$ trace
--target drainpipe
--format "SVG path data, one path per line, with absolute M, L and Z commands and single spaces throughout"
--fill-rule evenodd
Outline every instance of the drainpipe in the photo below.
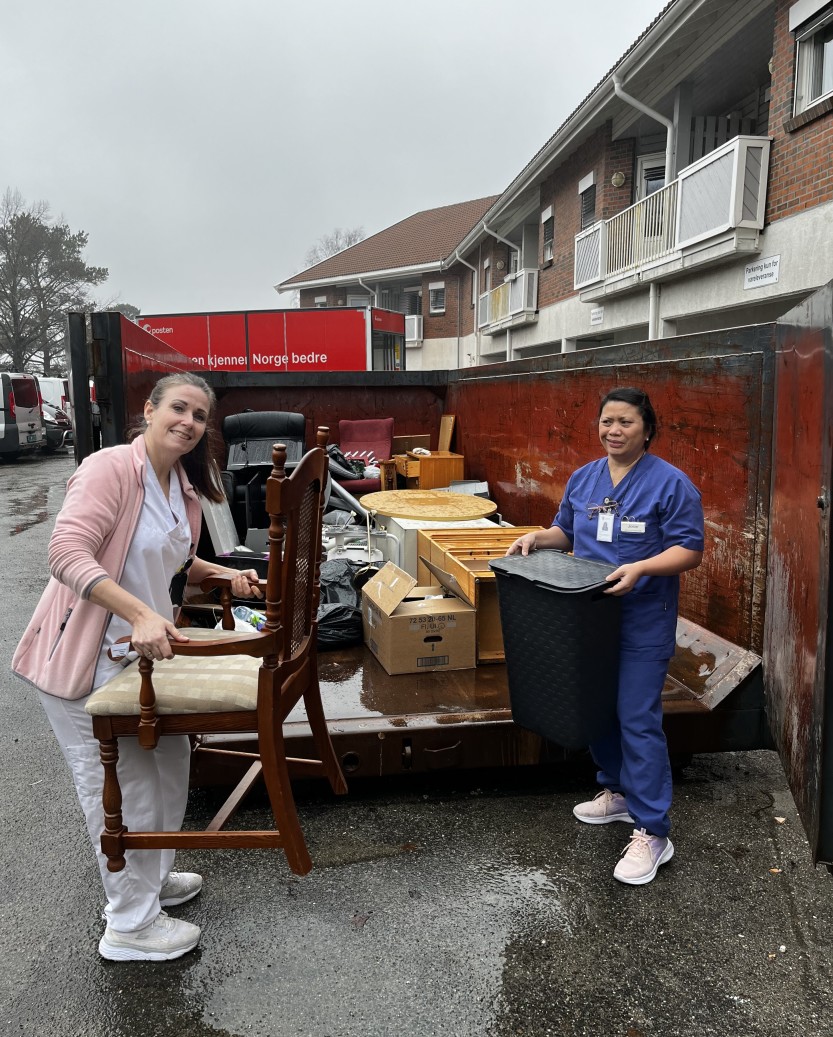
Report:
M 672 121 L 623 91 L 621 78 L 614 74 L 612 79 L 616 96 L 666 127 L 665 178 L 665 185 L 670 184 L 674 176 L 674 153 L 675 149 L 674 126 Z M 651 282 L 649 289 L 649 341 L 659 338 L 660 319 L 659 315 L 660 305 L 660 285 L 656 282 Z
M 479 365 L 480 353 L 480 336 L 478 322 L 479 300 L 479 273 L 477 268 L 460 257 L 458 249 L 454 251 L 453 260 L 472 270 L 474 283 L 474 299 L 475 297 L 473 328 L 475 339 L 475 365 Z M 459 366 L 460 348 L 459 337 L 458 340 L 458 364 Z M 458 288 L 458 309 L 461 305 Z
M 376 291 L 369 288 L 359 277 L 357 281 L 362 288 L 368 293 L 372 300 L 371 305 L 375 307 L 376 305 Z
M 482 226 L 483 230 L 488 234 L 494 237 L 499 241 L 509 246 L 512 251 L 516 251 L 520 254 L 522 250 L 522 246 L 520 246 L 503 237 L 492 230 L 488 227 L 485 221 L 483 221 Z
M 674 177 L 674 154 L 675 146 L 673 121 L 626 93 L 622 87 L 622 79 L 614 73 L 612 79 L 616 96 L 666 127 L 667 131 L 665 162 L 665 182 L 668 186 Z
M 516 251 L 521 257 L 522 247 L 501 236 L 488 227 L 484 220 L 482 226 L 484 231 L 509 247 L 511 251 Z M 511 326 L 506 330 L 506 361 L 511 360 Z
M 659 282 L 651 281 L 649 287 L 649 325 L 648 336 L 649 340 L 655 340 L 660 338 L 660 297 L 661 291 Z

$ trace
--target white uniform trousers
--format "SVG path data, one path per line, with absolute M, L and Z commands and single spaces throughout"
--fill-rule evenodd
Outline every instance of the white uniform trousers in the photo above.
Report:
M 107 900 L 105 915 L 108 925 L 118 932 L 130 932 L 145 928 L 160 912 L 159 893 L 172 868 L 175 854 L 173 850 L 127 850 L 125 869 L 119 872 L 107 871 L 107 857 L 101 852 L 100 841 L 104 826 L 102 798 L 104 774 L 99 752 L 99 742 L 92 735 L 92 719 L 85 711 L 86 699 L 67 700 L 39 692 L 40 699 L 71 772 L 98 863 Z M 123 796 L 123 822 L 129 830 L 178 831 L 181 827 L 187 803 L 190 761 L 190 740 L 184 736 L 162 736 L 156 749 L 147 750 L 140 747 L 136 738 L 119 739 L 118 774 Z

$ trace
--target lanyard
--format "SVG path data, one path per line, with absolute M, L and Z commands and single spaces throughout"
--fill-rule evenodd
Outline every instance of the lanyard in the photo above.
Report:
M 601 504 L 592 503 L 602 475 L 607 465 L 607 458 L 600 467 L 590 493 L 586 509 L 588 521 L 601 521 L 602 516 L 610 516 L 609 528 L 606 520 L 603 526 L 612 533 L 612 518 L 619 510 L 623 503 L 623 498 L 635 471 L 645 453 L 641 456 L 614 489 L 617 491 L 615 498 L 606 496 Z

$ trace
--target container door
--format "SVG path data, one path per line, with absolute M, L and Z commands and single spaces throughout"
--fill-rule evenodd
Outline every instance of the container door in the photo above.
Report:
M 816 862 L 833 863 L 833 694 L 831 690 L 830 564 L 831 504 L 831 476 L 833 472 L 833 353 L 831 338 L 833 284 L 829 284 L 779 320 L 777 334 L 772 477 L 764 650 L 764 678 L 770 726 Z

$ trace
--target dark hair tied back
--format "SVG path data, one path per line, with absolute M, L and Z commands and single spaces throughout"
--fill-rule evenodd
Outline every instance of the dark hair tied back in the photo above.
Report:
M 637 387 L 621 387 L 609 391 L 603 398 L 600 404 L 599 411 L 599 417 L 606 404 L 613 402 L 625 403 L 635 407 L 639 412 L 643 420 L 646 431 L 646 450 L 657 434 L 658 426 L 656 414 L 647 393 Z

